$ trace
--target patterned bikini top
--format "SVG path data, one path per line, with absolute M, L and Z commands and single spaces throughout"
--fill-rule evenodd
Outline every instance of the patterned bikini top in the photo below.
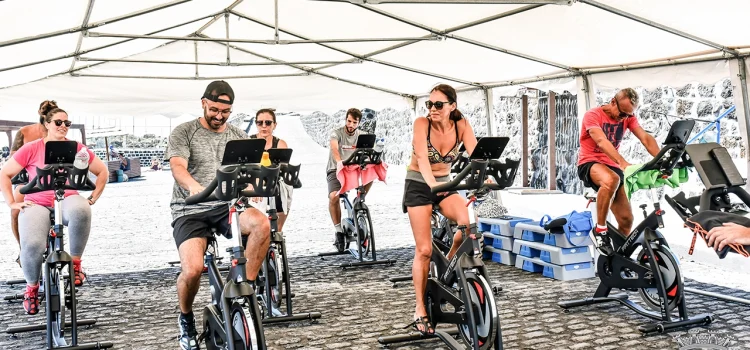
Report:
M 428 159 L 430 164 L 434 164 L 443 163 L 450 164 L 454 162 L 458 157 L 459 153 L 459 139 L 457 127 L 457 123 L 454 123 L 454 125 L 456 136 L 456 142 L 454 146 L 445 156 L 441 155 L 437 149 L 432 145 L 430 141 L 431 125 L 431 119 L 427 117 L 429 124 L 428 128 L 427 143 Z

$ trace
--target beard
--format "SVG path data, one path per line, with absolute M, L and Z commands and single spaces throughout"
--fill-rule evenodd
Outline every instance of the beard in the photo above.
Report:
M 345 126 L 345 129 L 348 134 L 353 134 L 356 130 L 358 128 L 350 128 L 347 126 Z
M 227 122 L 227 118 L 221 119 L 219 119 L 215 117 L 209 117 L 208 114 L 207 110 L 204 110 L 204 118 L 206 122 L 209 127 L 215 130 L 218 130 L 223 125 Z

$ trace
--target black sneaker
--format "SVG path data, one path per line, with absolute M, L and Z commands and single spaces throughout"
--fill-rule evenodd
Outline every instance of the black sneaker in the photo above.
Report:
M 180 334 L 179 339 L 180 349 L 185 350 L 199 350 L 200 348 L 198 344 L 197 336 L 197 332 L 195 326 L 195 321 L 193 316 L 185 317 L 181 313 L 178 317 L 178 323 L 180 330 Z
M 334 245 L 339 253 L 344 251 L 345 247 L 345 242 L 344 233 L 342 232 L 336 232 L 335 237 L 335 241 L 333 245 Z
M 608 256 L 612 256 L 615 252 L 610 240 L 607 234 L 607 231 L 601 232 L 597 232 L 595 227 L 594 231 L 595 235 L 594 233 L 596 248 L 602 255 Z

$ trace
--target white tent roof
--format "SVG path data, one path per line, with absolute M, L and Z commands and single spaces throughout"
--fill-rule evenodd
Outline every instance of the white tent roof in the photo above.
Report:
M 41 100 L 55 99 L 68 110 L 83 114 L 143 116 L 158 114 L 172 117 L 195 112 L 200 96 L 209 80 L 224 79 L 231 83 L 237 96 L 236 110 L 251 111 L 265 106 L 297 111 L 336 110 L 358 105 L 374 108 L 407 106 L 437 83 L 447 83 L 467 89 L 480 89 L 546 80 L 569 86 L 577 74 L 594 74 L 593 83 L 609 86 L 633 76 L 628 73 L 602 73 L 649 66 L 666 66 L 681 62 L 710 61 L 662 75 L 658 71 L 635 83 L 642 86 L 666 84 L 678 79 L 711 83 L 730 74 L 724 59 L 750 54 L 750 36 L 745 19 L 750 10 L 750 1 L 742 0 L 525 0 L 377 0 L 176 0 L 172 1 L 134 0 L 126 1 L 100 0 L 35 1 L 7 0 L 0 2 L 0 115 L 30 114 Z

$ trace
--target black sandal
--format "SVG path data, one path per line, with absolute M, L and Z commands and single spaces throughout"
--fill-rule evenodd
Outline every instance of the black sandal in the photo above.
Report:
M 424 336 L 430 335 L 434 335 L 434 330 L 432 326 L 428 317 L 426 316 L 420 316 L 422 317 L 417 317 L 414 321 L 405 327 L 406 328 L 412 327 Z M 423 326 L 423 330 L 419 330 L 418 324 Z

